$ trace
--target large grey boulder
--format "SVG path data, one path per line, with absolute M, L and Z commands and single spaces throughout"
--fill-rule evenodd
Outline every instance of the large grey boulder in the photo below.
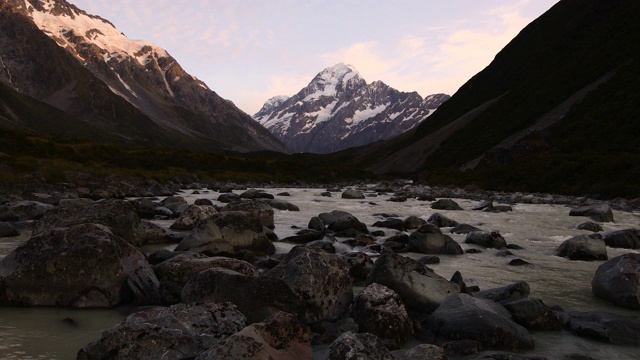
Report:
M 599 222 L 614 222 L 613 214 L 611 207 L 607 204 L 602 203 L 600 204 L 595 204 L 582 206 L 572 209 L 569 214 L 571 216 L 585 216 L 590 218 L 594 221 Z
M 115 234 L 121 237 L 131 244 L 137 246 L 143 245 L 145 237 L 145 231 L 141 220 L 132 204 L 124 200 L 112 199 L 96 202 L 86 205 L 81 203 L 77 205 L 61 206 L 53 210 L 48 212 L 34 225 L 33 236 L 38 236 L 60 227 L 69 227 L 81 224 L 92 223 L 101 224 L 110 227 Z
M 47 212 L 55 208 L 55 206 L 53 205 L 37 201 L 21 200 L 16 200 L 18 201 L 9 202 L 0 206 L 0 221 L 16 221 L 35 220 L 39 219 Z
M 166 260 L 155 266 L 153 268 L 160 282 L 160 287 L 163 298 L 169 303 L 176 303 L 180 302 L 182 290 L 185 284 L 200 272 L 212 268 L 218 267 L 233 270 L 248 276 L 258 276 L 257 268 L 247 262 L 242 260 L 224 257 L 207 257 L 198 253 L 187 253 L 178 255 Z
M 397 293 L 385 286 L 374 283 L 369 285 L 359 294 L 355 298 L 351 308 L 351 316 L 359 327 L 359 332 L 366 332 L 376 335 L 388 349 L 396 349 L 403 346 L 408 340 L 413 333 L 413 325 L 410 319 L 402 301 Z
M 565 329 L 578 336 L 587 338 L 607 343 L 631 346 L 640 346 L 640 319 L 635 316 L 628 317 L 610 313 L 598 312 L 586 312 L 568 311 L 560 315 Z
M 444 341 L 449 340 L 460 340 L 465 339 L 480 342 L 486 349 L 492 349 L 516 351 L 532 349 L 534 345 L 533 339 L 527 330 L 513 321 L 509 312 L 502 306 L 490 300 L 475 298 L 467 294 L 456 294 L 449 297 L 432 313 L 427 322 L 427 326 L 437 339 Z
M 125 301 L 130 293 L 129 284 L 136 286 L 135 291 L 148 291 L 147 295 L 139 294 L 142 298 L 157 299 L 158 282 L 143 254 L 111 231 L 108 227 L 97 224 L 83 224 L 65 228 L 58 228 L 33 237 L 17 248 L 0 262 L 0 303 L 4 305 L 25 306 L 59 306 L 83 308 L 106 307 L 113 307 Z
M 242 211 L 225 211 L 213 215 L 201 222 L 193 229 L 192 233 L 180 242 L 175 250 L 180 251 L 206 252 L 212 255 L 223 254 L 235 255 L 242 250 L 247 250 L 251 251 L 257 255 L 269 255 L 275 253 L 275 247 L 267 237 L 264 231 L 263 226 L 259 218 L 255 215 L 251 213 Z
M 259 322 L 280 311 L 286 311 L 298 316 L 303 312 L 304 300 L 290 288 L 282 279 L 270 277 L 249 276 L 232 270 L 221 268 L 212 268 L 201 272 L 184 285 L 181 297 L 182 302 L 186 303 L 209 300 L 219 303 L 224 302 L 234 303 L 247 318 L 248 323 Z
M 640 249 L 640 230 L 634 229 L 626 229 L 609 232 L 603 234 L 603 240 L 607 246 L 614 248 Z
M 412 259 L 398 255 L 389 251 L 383 251 L 382 255 L 377 259 L 372 270 L 369 274 L 366 280 L 366 284 L 378 283 L 387 287 L 395 291 L 401 298 L 408 310 L 420 312 L 431 312 L 437 308 L 442 302 L 448 296 L 459 292 L 459 287 L 446 279 L 438 275 L 426 266 Z
M 324 360 L 394 360 L 393 356 L 389 351 L 379 340 L 375 335 L 368 333 L 358 333 L 346 332 L 337 338 L 330 346 L 329 354 Z
M 508 247 L 506 241 L 497 231 L 488 232 L 482 231 L 472 231 L 467 234 L 465 239 L 465 243 L 473 244 L 481 246 L 488 248 L 495 248 L 500 249 Z
M 441 234 L 424 233 L 419 231 L 415 231 L 409 236 L 409 240 L 407 246 L 407 251 L 416 252 L 424 254 L 443 254 L 458 255 L 464 253 L 461 247 L 454 239 L 447 235 Z
M 613 258 L 599 266 L 592 280 L 592 291 L 594 295 L 612 302 L 617 305 L 636 310 L 640 309 L 640 254 L 630 253 Z
M 589 261 L 606 260 L 608 259 L 605 243 L 599 234 L 592 234 L 588 235 L 584 234 L 585 235 L 579 235 L 566 240 L 556 249 L 556 256 L 565 257 L 571 260 L 578 260 Z
M 353 292 L 352 283 L 347 262 L 341 257 L 334 254 L 329 254 L 315 247 L 295 246 L 279 264 L 264 275 L 284 280 L 294 292 L 301 296 L 305 301 L 305 310 L 301 319 L 308 324 L 324 320 L 335 320 L 346 314 L 353 299 Z
M 197 223 L 218 212 L 213 206 L 203 205 L 204 206 L 196 205 L 189 205 L 180 215 L 176 220 L 170 227 L 171 229 L 178 230 L 191 230 L 195 227 Z
M 310 340 L 310 333 L 307 327 L 300 323 L 296 317 L 285 312 L 279 312 L 260 323 L 255 323 L 228 337 L 207 351 L 199 355 L 195 360 L 240 359 L 263 359 L 304 360 L 311 359 L 313 355 Z
M 158 307 L 134 313 L 120 323 L 104 331 L 100 339 L 87 345 L 79 351 L 77 356 L 77 360 L 102 359 L 127 360 L 131 359 L 144 360 L 164 359 L 169 360 L 180 360 L 195 357 L 219 343 L 223 339 L 240 331 L 245 327 L 245 316 L 237 310 L 235 305 L 229 303 L 217 304 L 210 302 L 174 305 L 170 307 Z
M 226 205 L 221 209 L 221 212 L 234 211 L 242 211 L 251 213 L 260 219 L 262 225 L 273 230 L 274 226 L 274 211 L 272 207 L 266 203 L 261 201 L 243 201 L 233 202 Z

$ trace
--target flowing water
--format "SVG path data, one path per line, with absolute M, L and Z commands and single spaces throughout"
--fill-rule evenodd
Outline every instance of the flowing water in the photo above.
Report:
M 472 200 L 454 199 L 465 210 L 461 211 L 432 210 L 429 202 L 410 200 L 400 203 L 386 201 L 389 196 L 366 193 L 366 200 L 346 200 L 340 198 L 340 193 L 334 193 L 332 197 L 320 197 L 320 189 L 279 188 L 266 190 L 273 195 L 286 191 L 291 197 L 276 197 L 300 206 L 300 212 L 275 210 L 275 233 L 281 238 L 293 235 L 300 228 L 306 228 L 310 218 L 324 212 L 343 210 L 351 213 L 374 230 L 373 223 L 382 219 L 381 212 L 403 218 L 416 215 L 426 219 L 436 211 L 458 222 L 473 225 L 487 231 L 499 231 L 508 243 L 522 246 L 524 250 L 510 250 L 514 255 L 532 264 L 531 266 L 512 267 L 506 264 L 515 257 L 498 257 L 496 249 L 487 249 L 480 253 L 455 256 L 440 256 L 441 263 L 429 266 L 442 277 L 450 278 L 455 271 L 460 271 L 467 285 L 476 285 L 483 289 L 502 286 L 523 280 L 529 283 L 532 297 L 542 298 L 546 305 L 558 305 L 567 310 L 602 311 L 638 317 L 638 312 L 617 307 L 591 295 L 591 280 L 600 262 L 572 261 L 552 255 L 560 243 L 570 237 L 589 232 L 573 229 L 574 225 L 588 219 L 568 216 L 570 208 L 562 205 L 516 204 L 511 212 L 491 213 L 470 210 L 479 203 Z M 103 330 L 121 321 L 129 309 L 123 308 L 111 310 L 82 310 L 39 308 L 0 308 L 0 359 L 72 359 L 80 348 L 99 337 Z M 640 359 L 639 348 L 610 345 L 584 339 L 563 332 L 533 332 L 537 347 L 530 353 L 555 359 L 567 354 L 586 354 L 597 359 Z M 614 211 L 615 223 L 602 223 L 606 231 L 639 227 L 640 214 Z M 0 256 L 4 256 L 28 237 L 28 233 L 19 238 L 2 239 L 0 243 Z M 206 198 L 215 202 L 219 193 L 202 189 L 198 195 L 188 191 L 181 194 L 190 203 L 199 198 Z M 607 248 L 609 259 L 634 250 Z M 464 244 L 464 235 L 450 234 L 465 249 L 475 246 Z M 277 252 L 287 252 L 293 245 L 276 242 Z M 156 221 L 159 225 L 168 227 L 173 221 Z M 390 236 L 398 232 L 388 229 L 380 229 Z M 419 258 L 422 254 L 409 253 L 403 255 Z M 445 234 L 449 229 L 443 228 Z

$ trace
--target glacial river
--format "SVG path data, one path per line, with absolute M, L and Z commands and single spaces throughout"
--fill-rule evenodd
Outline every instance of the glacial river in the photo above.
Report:
M 511 250 L 514 255 L 534 265 L 517 267 L 506 265 L 513 257 L 498 257 L 496 249 L 486 249 L 480 253 L 455 256 L 440 256 L 441 262 L 430 267 L 441 276 L 449 279 L 455 271 L 460 271 L 467 285 L 478 285 L 482 290 L 502 286 L 523 280 L 531 286 L 531 297 L 539 297 L 548 305 L 558 305 L 567 310 L 602 311 L 638 317 L 638 312 L 617 307 L 595 297 L 591 294 L 591 280 L 600 262 L 572 261 L 552 255 L 560 243 L 570 237 L 589 232 L 573 229 L 574 225 L 589 219 L 569 216 L 570 207 L 562 205 L 515 204 L 511 212 L 494 213 L 471 211 L 479 202 L 474 200 L 454 199 L 465 210 L 461 211 L 432 210 L 429 202 L 410 200 L 400 203 L 386 201 L 391 196 L 365 192 L 366 200 L 346 200 L 340 198 L 340 193 L 333 193 L 333 197 L 320 197 L 321 189 L 278 188 L 265 190 L 274 195 L 287 191 L 291 197 L 276 197 L 299 206 L 300 212 L 275 210 L 275 233 L 281 238 L 292 235 L 298 230 L 291 227 L 306 228 L 310 218 L 324 212 L 339 210 L 350 212 L 367 225 L 370 230 L 379 230 L 371 225 L 382 218 L 377 213 L 391 214 L 403 219 L 411 215 L 419 216 L 426 220 L 433 213 L 438 212 L 456 221 L 473 225 L 487 231 L 499 231 L 508 243 L 522 246 L 524 250 Z M 130 309 L 124 308 L 109 310 L 83 310 L 40 308 L 0 308 L 0 359 L 74 359 L 78 349 L 98 338 L 103 330 L 121 321 Z M 563 332 L 532 332 L 536 345 L 528 354 L 543 355 L 555 360 L 569 354 L 585 354 L 597 359 L 639 359 L 639 348 L 611 345 L 584 339 Z M 640 227 L 640 214 L 614 211 L 615 222 L 602 224 L 606 231 Z M 26 233 L 22 237 L 0 239 L 0 257 L 4 257 L 22 241 L 26 240 L 30 234 Z M 220 193 L 200 189 L 200 194 L 192 194 L 191 190 L 180 194 L 190 203 L 200 198 L 207 198 L 215 202 Z M 634 250 L 607 248 L 609 259 Z M 464 235 L 450 234 L 464 249 L 475 247 L 464 243 Z M 287 252 L 293 245 L 276 242 L 277 252 Z M 173 221 L 154 221 L 167 228 Z M 390 237 L 398 231 L 380 228 Z M 418 258 L 423 254 L 409 253 L 403 255 Z M 449 228 L 442 228 L 443 232 L 449 234 Z

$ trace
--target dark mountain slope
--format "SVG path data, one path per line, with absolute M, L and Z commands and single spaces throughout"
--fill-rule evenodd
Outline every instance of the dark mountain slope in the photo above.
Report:
M 358 153 L 358 159 L 368 162 L 372 170 L 383 173 L 419 174 L 433 181 L 475 183 L 487 187 L 542 191 L 601 192 L 613 191 L 604 181 L 611 176 L 629 181 L 637 171 L 638 142 L 630 140 L 639 136 L 640 118 L 633 104 L 640 100 L 640 80 L 638 76 L 640 32 L 640 2 L 628 0 L 562 1 L 529 25 L 497 55 L 490 65 L 471 79 L 412 134 L 396 141 L 362 150 Z M 565 177 L 569 164 L 573 170 L 571 179 Z M 599 169 L 613 171 L 615 167 L 615 175 Z M 461 174 L 460 167 L 468 170 Z

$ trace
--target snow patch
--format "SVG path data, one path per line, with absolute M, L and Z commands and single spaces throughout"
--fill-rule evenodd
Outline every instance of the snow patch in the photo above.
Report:
M 381 113 L 391 104 L 389 102 L 372 108 L 368 108 L 364 110 L 359 110 L 355 112 L 352 118 L 346 119 L 346 122 L 350 124 L 350 128 L 360 123 Z

